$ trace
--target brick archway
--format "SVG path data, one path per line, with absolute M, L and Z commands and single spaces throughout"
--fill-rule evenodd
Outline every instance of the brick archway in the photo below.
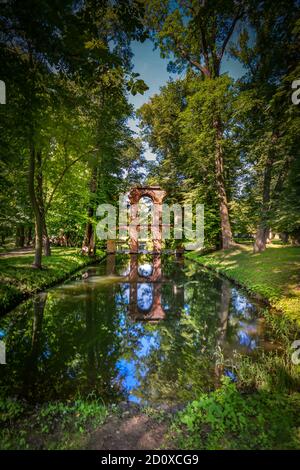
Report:
M 130 253 L 137 253 L 139 247 L 138 236 L 139 232 L 138 217 L 138 203 L 142 197 L 149 197 L 155 206 L 154 215 L 154 219 L 151 225 L 153 237 L 153 251 L 156 253 L 160 253 L 162 248 L 162 208 L 163 200 L 166 195 L 166 192 L 158 186 L 146 186 L 142 187 L 137 187 L 132 189 L 129 194 L 130 210 L 130 227 L 129 231 L 130 243 Z

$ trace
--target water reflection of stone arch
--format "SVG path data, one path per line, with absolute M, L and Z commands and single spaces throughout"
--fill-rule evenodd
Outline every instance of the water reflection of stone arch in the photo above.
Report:
M 130 210 L 130 228 L 129 232 L 130 240 L 130 253 L 137 253 L 139 247 L 138 236 L 140 228 L 138 224 L 138 203 L 142 197 L 146 197 L 150 198 L 154 205 L 154 217 L 151 224 L 151 228 L 153 237 L 153 251 L 157 253 L 161 252 L 162 246 L 162 206 L 163 200 L 167 193 L 158 186 L 148 186 L 146 187 L 137 187 L 132 189 L 129 194 Z
M 154 256 L 153 258 L 152 273 L 148 276 L 144 276 L 139 273 L 138 255 L 132 255 L 130 261 L 130 271 L 129 275 L 130 287 L 130 293 L 129 312 L 132 318 L 136 320 L 146 320 L 157 321 L 165 318 L 165 312 L 162 306 L 161 293 L 161 280 L 162 276 L 161 265 L 161 256 Z M 151 304 L 148 309 L 142 309 L 138 300 L 138 292 L 139 286 L 147 283 L 149 283 L 149 287 L 151 288 L 152 298 Z

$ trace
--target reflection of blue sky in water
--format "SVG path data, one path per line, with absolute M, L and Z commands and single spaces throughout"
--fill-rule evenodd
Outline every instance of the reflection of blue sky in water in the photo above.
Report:
M 144 265 L 139 266 L 138 271 L 139 275 L 142 276 L 147 277 L 152 275 L 153 269 L 152 265 L 148 263 L 142 264 Z
M 121 380 L 123 386 L 126 391 L 129 395 L 128 400 L 139 403 L 140 399 L 130 394 L 131 390 L 137 388 L 140 384 L 135 375 L 136 366 L 134 360 L 129 360 L 122 358 L 117 361 L 116 366 L 118 373 L 118 379 Z
M 229 369 L 224 369 L 224 375 L 230 378 L 232 382 L 236 382 L 237 380 L 237 378 L 234 372 Z
M 150 334 L 146 334 L 139 339 L 139 348 L 135 352 L 137 359 L 132 358 L 130 359 L 120 358 L 116 363 L 116 368 L 118 372 L 118 380 L 121 381 L 123 387 L 128 394 L 129 401 L 138 403 L 142 400 L 136 396 L 131 392 L 140 386 L 140 383 L 136 376 L 143 378 L 147 375 L 148 370 L 139 360 L 144 358 L 151 354 L 152 349 L 159 349 L 160 345 L 159 332 L 155 331 Z
M 151 308 L 153 301 L 153 283 L 137 283 L 137 302 L 139 309 L 147 311 Z M 129 305 L 130 301 L 130 285 L 127 283 L 122 285 L 121 291 L 115 295 L 115 300 L 117 305 Z
M 246 319 L 250 320 L 255 312 L 255 308 L 253 304 L 249 302 L 245 296 L 237 291 L 234 287 L 231 292 L 232 292 L 232 297 L 233 311 L 230 313 L 234 316 L 242 316 Z
M 257 309 L 255 305 L 248 300 L 246 296 L 239 292 L 236 288 L 231 288 L 231 293 L 230 323 L 234 326 L 239 326 L 235 336 L 236 340 L 241 347 L 245 348 L 249 351 L 252 351 L 258 347 L 258 327 L 256 315 L 257 313 Z
M 237 337 L 240 345 L 243 346 L 244 346 L 251 350 L 255 349 L 257 346 L 256 340 L 251 337 L 245 330 L 239 330 L 237 333 Z
M 153 349 L 158 349 L 160 346 L 160 342 L 159 331 L 157 330 L 152 332 L 150 336 L 149 334 L 141 338 L 140 343 L 140 348 L 136 353 L 138 357 L 138 358 L 142 358 L 148 356 Z
M 151 308 L 153 301 L 153 284 L 147 283 L 141 283 L 137 284 L 137 304 L 139 309 L 144 310 L 148 310 Z
M 189 315 L 191 314 L 191 308 L 189 304 L 185 303 L 184 306 L 184 312 Z
M 121 292 L 118 292 L 115 296 L 116 305 L 128 305 L 130 301 L 130 287 L 129 283 L 125 283 L 121 285 Z

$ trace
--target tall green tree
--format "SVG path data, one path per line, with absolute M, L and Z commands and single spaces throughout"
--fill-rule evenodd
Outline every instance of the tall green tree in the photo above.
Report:
M 150 169 L 149 178 L 159 178 L 159 182 L 168 191 L 168 199 L 173 202 L 181 203 L 204 204 L 205 208 L 205 241 L 207 245 L 219 245 L 220 221 L 218 198 L 216 191 L 215 170 L 215 133 L 211 125 L 215 106 L 223 122 L 224 132 L 222 145 L 226 164 L 224 168 L 224 178 L 231 197 L 237 171 L 240 166 L 239 161 L 238 150 L 232 135 L 235 124 L 234 109 L 236 90 L 230 77 L 224 76 L 212 81 L 204 80 L 196 74 L 190 72 L 185 79 L 170 82 L 162 88 L 160 94 L 155 96 L 138 111 L 145 137 L 158 156 L 158 163 L 153 165 Z
M 245 12 L 244 2 L 226 1 L 220 0 L 212 2 L 201 2 L 197 0 L 188 2 L 179 0 L 175 2 L 166 0 L 162 1 L 150 0 L 146 2 L 146 23 L 153 34 L 154 41 L 159 45 L 162 55 L 171 59 L 170 68 L 174 70 L 181 70 L 190 66 L 206 80 L 216 80 L 220 77 L 222 60 L 235 31 L 238 22 L 243 18 Z M 216 103 L 212 103 L 213 116 L 211 122 L 211 126 L 214 132 L 215 150 L 214 154 L 215 162 L 215 178 L 219 204 L 223 248 L 229 248 L 232 243 L 232 230 L 229 216 L 228 197 L 224 175 L 224 153 L 223 144 L 224 126 Z
M 248 15 L 248 26 L 241 33 L 238 47 L 232 49 L 233 54 L 242 62 L 247 72 L 241 83 L 241 89 L 240 106 L 242 110 L 241 122 L 242 136 L 242 144 L 246 161 L 248 165 L 248 173 L 252 182 L 251 198 L 254 203 L 253 209 L 258 216 L 256 220 L 256 231 L 254 247 L 254 252 L 259 252 L 265 249 L 271 228 L 283 228 L 282 224 L 276 224 L 276 219 L 279 215 L 278 210 L 282 192 L 285 187 L 289 173 L 295 166 L 292 161 L 299 156 L 299 134 L 296 129 L 299 118 L 299 110 L 291 103 L 291 86 L 293 77 L 297 76 L 295 72 L 299 66 L 299 49 L 296 45 L 299 39 L 299 33 L 297 29 L 297 21 L 299 17 L 299 2 L 291 0 L 283 0 L 276 3 L 276 8 L 271 1 L 252 2 Z
M 15 158 L 23 157 L 25 166 L 28 170 L 28 191 L 35 223 L 35 256 L 33 267 L 41 268 L 43 240 L 45 245 L 45 253 L 50 254 L 49 236 L 46 221 L 53 198 L 69 169 L 84 157 L 92 160 L 91 152 L 100 139 L 99 121 L 95 118 L 95 101 L 96 94 L 89 91 L 99 85 L 99 93 L 109 89 L 111 82 L 117 83 L 122 93 L 126 82 L 128 90 L 134 93 L 145 90 L 146 86 L 136 75 L 131 73 L 131 61 L 130 39 L 143 36 L 143 28 L 137 17 L 137 10 L 141 10 L 141 5 L 133 0 L 121 3 L 108 1 L 100 2 L 89 0 L 80 3 L 71 0 L 59 1 L 41 1 L 31 0 L 25 3 L 18 0 L 4 3 L 1 15 L 0 53 L 5 72 L 3 78 L 8 85 L 9 113 L 5 117 L 4 126 L 15 130 L 11 134 L 6 131 L 2 151 L 14 141 L 18 154 Z M 78 118 L 60 119 L 64 115 L 79 112 Z M 86 151 L 82 153 L 82 144 L 75 149 L 81 138 L 86 143 Z M 74 140 L 71 144 L 67 134 L 73 126 Z M 74 90 L 73 108 L 69 106 L 72 101 L 70 90 L 73 84 Z M 102 139 L 102 148 L 111 138 L 111 134 Z M 119 105 L 117 94 L 115 101 L 109 103 L 113 107 Z M 90 141 L 85 140 L 88 135 L 87 126 L 91 126 Z M 91 107 L 83 112 L 85 99 L 85 107 Z M 103 77 L 108 82 L 103 84 Z M 55 170 L 51 165 L 54 161 Z M 55 173 L 56 180 L 52 180 Z

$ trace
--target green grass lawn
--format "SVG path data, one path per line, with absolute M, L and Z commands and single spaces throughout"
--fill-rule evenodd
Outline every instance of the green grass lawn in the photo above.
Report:
M 48 257 L 43 257 L 43 270 L 32 269 L 33 254 L 25 254 L 18 256 L 4 257 L 0 257 L 0 313 L 5 313 L 16 305 L 28 296 L 62 281 L 78 269 L 91 263 L 91 259 L 81 255 L 79 248 L 52 248 L 52 256 Z M 102 252 L 98 252 L 100 257 L 105 254 Z
M 211 254 L 202 256 L 195 252 L 186 255 L 206 266 L 224 274 L 231 279 L 246 287 L 249 291 L 262 296 L 270 302 L 271 306 L 283 312 L 290 318 L 297 321 L 300 325 L 300 248 L 296 247 L 276 245 L 269 245 L 264 253 L 252 254 L 252 246 L 241 245 L 233 249 L 215 252 Z

